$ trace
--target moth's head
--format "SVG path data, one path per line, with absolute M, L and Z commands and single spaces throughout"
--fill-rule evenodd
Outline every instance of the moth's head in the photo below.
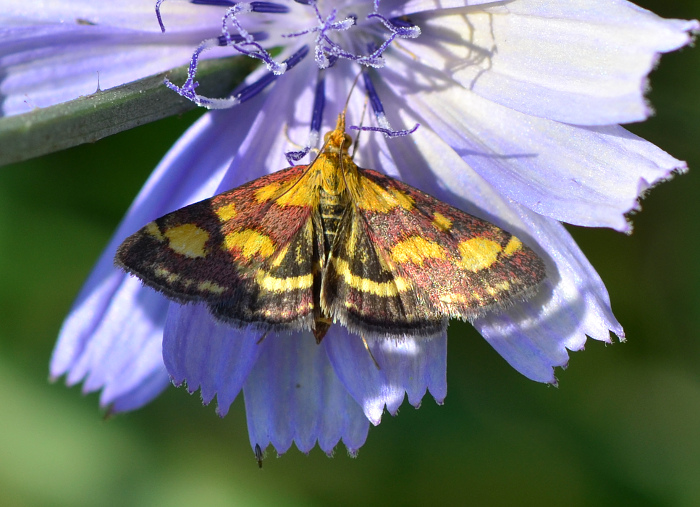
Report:
M 339 113 L 339 117 L 335 129 L 325 134 L 324 139 L 325 151 L 333 153 L 347 153 L 352 143 L 352 139 L 345 131 L 345 112 Z

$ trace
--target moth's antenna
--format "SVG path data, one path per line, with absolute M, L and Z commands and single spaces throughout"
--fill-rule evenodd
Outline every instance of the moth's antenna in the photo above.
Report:
M 302 173 L 297 181 L 280 195 L 275 197 L 278 199 L 294 188 L 299 182 L 311 169 L 324 151 L 331 139 L 330 137 L 326 139 L 316 155 L 316 156 L 306 168 L 306 170 Z M 362 71 L 360 71 L 355 78 L 348 93 L 344 107 L 341 113 L 343 128 L 345 125 L 345 117 L 346 113 L 352 93 L 353 92 L 362 73 Z M 343 160 L 342 156 L 340 157 L 341 171 L 345 179 L 344 169 L 342 166 Z M 339 148 L 342 150 L 343 145 Z M 363 118 L 364 116 L 364 109 L 363 111 Z
M 349 90 L 343 110 L 341 114 L 343 126 L 343 130 L 345 130 L 345 125 L 346 113 L 352 93 L 356 86 L 360 76 L 363 74 L 361 70 L 356 76 Z M 341 172 L 345 184 L 347 189 L 347 182 L 345 179 L 345 168 L 343 167 L 342 146 L 341 144 L 341 151 L 339 159 Z
M 356 76 L 352 84 L 347 96 L 345 104 L 343 110 L 340 114 L 342 118 L 343 128 L 345 131 L 345 121 L 346 113 L 352 93 L 354 90 L 361 75 L 363 74 L 361 70 Z M 343 167 L 342 146 L 341 147 L 341 155 L 339 158 L 341 173 L 345 184 L 347 189 L 347 182 L 345 176 L 345 168 Z M 354 149 L 351 157 L 352 159 L 354 156 Z M 362 117 L 364 117 L 364 109 L 363 111 Z
M 353 146 L 353 150 L 351 156 L 353 160 L 359 145 L 359 137 L 363 129 L 358 129 L 358 130 Z M 359 125 L 362 126 L 364 119 L 367 109 L 368 102 L 368 98 L 366 95 L 364 102 L 362 113 L 360 119 Z
M 290 136 L 289 135 L 289 123 L 285 122 L 283 127 L 283 131 L 285 138 L 289 144 L 290 144 L 295 148 L 300 149 L 305 148 L 301 145 L 292 140 Z
M 363 71 L 360 71 L 356 76 L 352 84 L 347 96 L 345 104 L 342 113 L 344 116 L 346 112 L 348 107 L 351 96 Z

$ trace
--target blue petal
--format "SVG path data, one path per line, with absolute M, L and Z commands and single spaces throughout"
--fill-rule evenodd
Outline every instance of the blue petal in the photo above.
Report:
M 258 342 L 262 333 L 251 330 L 243 331 L 221 323 L 215 320 L 204 306 L 195 304 L 183 306 L 173 303 L 170 308 L 163 337 L 163 357 L 167 370 L 177 386 L 186 381 L 188 390 L 191 394 L 201 387 L 201 394 L 204 404 L 208 404 L 217 395 L 217 413 L 223 417 L 240 391 L 246 378 L 257 359 L 260 349 Z
M 111 406 L 111 411 L 116 412 L 125 406 L 136 408 L 148 402 L 166 387 L 168 379 L 163 366 L 160 350 L 166 300 L 154 293 L 144 290 L 140 283 L 121 274 L 115 273 L 92 294 L 87 295 L 74 309 L 64 323 L 51 363 L 51 373 L 54 379 L 68 372 L 67 385 L 73 385 L 86 377 L 83 389 L 86 393 L 103 388 L 100 402 L 103 407 Z
M 335 325 L 331 328 L 323 341 L 329 358 L 338 376 L 350 394 L 362 407 L 367 418 L 375 425 L 379 424 L 385 406 L 392 415 L 396 415 L 406 393 L 411 404 L 417 407 L 428 389 L 438 403 L 442 404 L 446 395 L 446 365 L 447 339 L 446 335 L 428 340 L 409 337 L 399 340 L 376 339 L 368 341 L 371 354 L 367 351 L 360 336 L 349 333 L 345 327 Z M 379 368 L 375 364 L 372 357 L 376 360 Z
M 316 344 L 311 333 L 300 333 L 284 334 L 270 333 L 259 345 L 262 349 L 257 363 L 245 383 L 244 391 L 250 441 L 253 448 L 258 444 L 263 450 L 271 443 L 280 454 L 286 452 L 294 441 L 301 452 L 309 452 L 317 441 L 322 450 L 330 455 L 341 438 L 351 454 L 355 454 L 366 440 L 369 424 L 360 407 L 350 396 L 338 378 L 326 354 L 325 348 Z
M 612 313 L 606 289 L 596 272 L 561 224 L 554 220 L 537 214 L 505 198 L 463 162 L 458 154 L 448 148 L 440 137 L 427 129 L 420 129 L 412 137 L 412 144 L 375 139 L 376 148 L 370 151 L 369 158 L 389 173 L 400 171 L 403 179 L 442 200 L 467 212 L 485 219 L 515 234 L 544 258 L 547 265 L 547 279 L 537 296 L 527 303 L 516 304 L 500 313 L 491 313 L 474 322 L 476 327 L 516 369 L 534 380 L 554 383 L 553 367 L 565 365 L 568 359 L 567 350 L 581 349 L 587 336 L 597 340 L 610 342 L 610 331 L 624 338 L 623 330 Z
M 547 263 L 548 277 L 536 297 L 526 302 L 516 304 L 502 312 L 489 314 L 475 321 L 474 325 L 496 350 L 518 371 L 536 381 L 555 383 L 553 366 L 565 367 L 568 362 L 568 350 L 579 350 L 583 348 L 587 337 L 610 343 L 610 331 L 624 340 L 624 331 L 612 312 L 608 294 L 602 281 L 564 227 L 556 221 L 542 217 L 523 209 L 523 220 L 536 239 L 538 247 L 549 257 Z
M 2 73 L 0 84 L 3 99 L 1 114 L 8 115 L 27 112 L 37 107 L 45 107 L 93 93 L 99 89 L 106 89 L 161 72 L 189 62 L 193 49 L 205 35 L 201 32 L 189 34 L 152 33 L 107 26 L 61 25 L 40 25 L 6 28 L 0 30 L 0 66 Z M 214 57 L 216 53 L 208 53 L 207 57 Z
M 116 2 L 96 2 L 92 0 L 43 0 L 40 7 L 30 6 L 23 0 L 3 0 L 3 8 L 0 14 L 0 26 L 64 24 L 68 26 L 81 23 L 91 23 L 95 25 L 126 28 L 161 33 L 154 10 L 155 1 L 133 0 L 120 0 Z M 209 9 L 186 2 L 176 2 L 168 1 L 160 8 L 168 31 L 192 31 L 215 27 L 221 23 L 221 9 Z
M 425 156 L 444 158 L 441 152 L 454 151 L 467 163 L 453 166 L 452 171 L 461 166 L 475 171 L 492 185 L 500 194 L 528 207 L 537 213 L 577 225 L 611 227 L 621 231 L 631 230 L 625 214 L 637 208 L 639 194 L 652 185 L 670 177 L 675 170 L 682 170 L 687 166 L 653 145 L 617 126 L 579 127 L 527 115 L 492 102 L 459 87 L 448 88 L 427 94 L 411 91 L 415 86 L 393 70 L 384 72 L 396 98 L 395 111 L 409 105 L 420 115 L 422 122 L 436 133 L 437 148 L 426 150 Z M 428 136 L 429 128 L 419 129 L 413 137 Z M 409 117 L 404 122 L 408 124 L 416 120 Z M 399 97 L 407 97 L 405 106 Z M 426 164 L 433 164 L 433 159 L 428 159 Z
M 189 203 L 212 195 L 231 159 L 229 137 L 244 127 L 226 120 L 225 116 L 210 114 L 204 117 L 183 136 L 164 159 L 144 187 L 98 262 L 78 297 L 61 330 L 51 363 L 51 375 L 55 378 L 68 373 L 68 384 L 76 383 L 88 375 L 85 390 L 105 388 L 103 403 L 111 403 L 128 391 L 139 392 L 139 382 L 147 382 L 157 369 L 161 379 L 166 380 L 160 346 L 168 301 L 151 289 L 143 287 L 137 279 L 129 277 L 114 267 L 113 258 L 119 244 L 129 235 L 154 218 Z M 131 372 L 120 371 L 130 358 L 137 367 Z M 132 406 L 137 402 L 122 398 L 121 406 Z M 134 334 L 120 334 L 118 330 L 126 331 L 129 327 Z M 144 350 L 148 351 L 141 360 L 137 358 Z
M 473 7 L 479 5 L 483 5 L 494 4 L 493 0 L 441 0 L 437 2 L 434 0 L 382 0 L 380 4 L 380 12 L 387 13 L 388 17 L 408 16 L 414 14 L 427 11 L 442 11 L 447 9 L 451 9 L 467 7 Z
M 153 371 L 150 376 L 142 378 L 136 386 L 131 390 L 111 400 L 104 399 L 104 391 L 101 397 L 100 402 L 102 406 L 109 406 L 109 413 L 116 413 L 129 411 L 137 409 L 147 404 L 155 398 L 170 384 L 168 376 L 161 361 L 159 361 L 158 368 Z
M 665 20 L 628 2 L 612 2 L 608 0 L 575 0 L 552 2 L 517 2 L 512 5 L 491 5 L 478 10 L 471 7 L 450 12 L 430 12 L 410 17 L 423 30 L 420 38 L 403 42 L 406 53 L 394 52 L 397 56 L 411 55 L 411 63 L 420 62 L 462 85 L 466 89 L 497 103 L 530 115 L 578 125 L 603 125 L 641 121 L 652 113 L 644 98 L 646 77 L 656 64 L 659 54 L 677 49 L 691 42 L 691 33 L 700 26 L 696 21 Z

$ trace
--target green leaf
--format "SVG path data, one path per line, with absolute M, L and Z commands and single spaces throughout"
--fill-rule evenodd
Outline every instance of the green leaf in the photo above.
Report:
M 96 141 L 104 137 L 160 119 L 185 112 L 198 106 L 166 87 L 162 82 L 166 76 L 177 85 L 186 81 L 188 65 L 164 73 L 156 75 L 50 107 L 42 108 L 23 114 L 0 119 L 0 166 L 24 160 L 82 144 Z M 226 96 L 252 69 L 255 63 L 250 59 L 238 56 L 229 58 L 200 61 L 196 78 L 200 85 L 197 90 L 202 95 L 217 97 Z

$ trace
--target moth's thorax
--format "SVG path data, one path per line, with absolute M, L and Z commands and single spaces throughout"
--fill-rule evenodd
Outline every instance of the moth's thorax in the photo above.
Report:
M 320 175 L 318 201 L 323 229 L 326 257 L 330 252 L 340 227 L 343 214 L 347 208 L 350 200 L 350 195 L 347 190 L 347 177 L 349 172 L 356 172 L 357 168 L 346 152 L 338 153 L 330 153 L 324 151 L 317 162 Z
M 357 168 L 349 155 L 348 151 L 352 143 L 352 139 L 345 131 L 345 116 L 342 112 L 338 118 L 337 124 L 335 129 L 325 134 L 324 139 L 324 147 L 316 162 L 321 175 L 320 181 L 320 185 L 324 192 L 330 195 L 342 195 L 346 190 L 346 179 L 344 173 L 348 171 L 352 171 L 356 172 Z
M 348 176 L 357 172 L 357 167 L 347 153 L 338 154 L 325 152 L 321 154 L 316 162 L 320 177 L 318 181 L 319 186 L 322 191 L 329 195 L 341 195 L 346 193 Z

